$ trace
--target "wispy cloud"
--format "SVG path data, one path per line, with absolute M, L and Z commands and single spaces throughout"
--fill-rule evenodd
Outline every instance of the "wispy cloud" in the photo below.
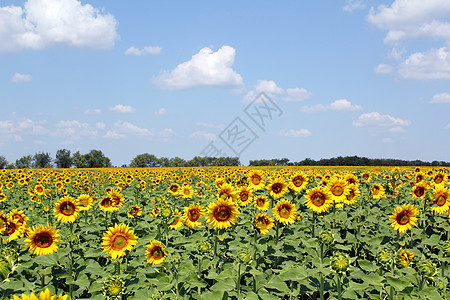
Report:
M 119 104 L 115 106 L 110 108 L 109 110 L 121 113 L 133 113 L 135 112 L 135 108 L 131 107 L 132 106 Z
M 305 129 L 297 129 L 299 130 L 293 129 L 289 129 L 291 130 L 282 130 L 278 133 L 281 135 L 288 137 L 306 137 L 312 135 L 312 134 L 309 130 Z
M 345 99 L 339 99 L 327 105 L 318 104 L 314 106 L 304 106 L 300 108 L 300 112 L 305 113 L 312 113 L 328 111 L 344 112 L 348 112 L 360 110 L 362 109 L 362 107 L 358 105 L 354 105 L 349 101 Z
M 32 75 L 29 74 L 25 74 L 15 73 L 11 79 L 11 82 L 16 83 L 22 83 L 31 81 L 33 79 Z
M 127 55 L 134 55 L 139 56 L 147 54 L 160 54 L 162 49 L 161 47 L 157 46 L 146 46 L 141 49 L 132 46 L 126 50 L 125 53 Z

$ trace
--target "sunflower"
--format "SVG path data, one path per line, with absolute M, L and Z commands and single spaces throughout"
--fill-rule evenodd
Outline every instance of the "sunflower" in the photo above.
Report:
M 270 203 L 267 197 L 262 195 L 259 195 L 255 197 L 255 199 L 254 206 L 258 209 L 263 211 L 267 211 Z
M 395 255 L 395 262 L 397 266 L 397 267 L 402 268 L 407 267 L 410 263 L 411 261 L 414 257 L 414 253 L 411 251 L 407 249 L 399 249 Z
M 60 237 L 57 229 L 47 224 L 47 226 L 41 225 L 37 227 L 33 227 L 28 233 L 28 237 L 25 241 L 25 243 L 29 248 L 29 252 L 38 255 L 44 255 L 51 254 L 57 251 L 59 247 L 60 242 Z
M 180 186 L 176 183 L 172 183 L 168 188 L 168 192 L 172 195 L 174 196 L 178 195 L 180 188 Z
M 314 212 L 319 213 L 325 212 L 327 210 L 333 205 L 331 198 L 332 196 L 330 192 L 326 189 L 324 187 L 318 186 L 314 188 L 307 191 L 305 197 L 306 198 L 305 202 L 306 206 L 314 211 Z
M 349 192 L 346 197 L 347 198 L 343 200 L 343 203 L 347 205 L 351 205 L 357 202 L 357 199 L 361 193 L 359 189 L 356 185 L 352 184 L 351 184 L 347 187 L 349 188 Z
M 134 218 L 135 216 L 139 216 L 143 213 L 142 212 L 141 208 L 137 205 L 132 205 L 129 209 L 127 213 L 127 216 L 130 218 Z
M 358 177 L 354 174 L 353 173 L 349 173 L 344 176 L 344 180 L 349 184 L 359 185 L 359 181 Z
M 439 171 L 435 176 L 434 174 L 433 181 L 436 184 L 440 184 L 444 182 L 445 178 L 445 173 L 444 173 L 441 171 Z
M 169 229 L 177 230 L 178 229 L 183 225 L 183 219 L 179 210 L 177 209 L 175 209 L 174 214 L 175 218 L 174 222 L 170 225 L 169 224 Z
M 265 213 L 255 214 L 255 225 L 259 230 L 264 235 L 268 233 L 269 229 L 273 227 L 274 225 L 274 221 Z
M 0 190 L 0 202 L 2 202 L 6 200 L 7 198 L 7 196 L 3 193 L 4 192 Z
M 348 184 L 345 180 L 338 178 L 340 177 L 335 177 L 328 183 L 327 187 L 332 195 L 332 199 L 337 203 L 342 202 L 346 199 L 349 192 Z
M 180 191 L 179 194 L 185 199 L 191 199 L 193 197 L 194 191 L 192 187 L 192 186 L 186 184 L 182 186 Z
M 236 199 L 236 192 L 232 185 L 228 183 L 223 183 L 218 189 L 218 198 L 221 199 L 229 199 L 233 201 L 237 200 Z
M 422 172 L 419 172 L 415 175 L 414 180 L 415 184 L 417 184 L 425 180 L 426 176 L 426 174 Z
M 76 202 L 73 198 L 69 196 L 64 196 L 66 197 L 62 197 L 55 205 L 54 208 L 54 212 L 56 215 L 57 220 L 64 223 L 73 223 L 76 219 L 78 215 L 80 210 L 79 207 Z
M 249 172 L 247 177 L 248 179 L 250 189 L 251 188 L 254 190 L 259 190 L 263 188 L 264 188 L 265 184 L 264 183 L 264 176 L 261 170 L 253 170 Z
M 291 176 L 289 180 L 288 187 L 289 189 L 295 192 L 299 192 L 303 190 L 306 186 L 308 182 L 307 179 L 306 175 L 302 172 L 296 172 Z
M 288 200 L 282 200 L 277 203 L 273 209 L 272 212 L 275 217 L 276 220 L 280 222 L 286 224 L 284 225 L 293 224 L 295 221 L 297 216 L 296 213 L 297 210 L 294 204 L 293 204 Z
M 251 203 L 253 196 L 253 190 L 247 187 L 243 186 L 244 187 L 241 187 L 239 192 L 238 193 L 237 197 L 239 205 L 242 206 L 246 206 L 250 203 Z
M 118 225 L 117 222 L 114 227 L 109 227 L 107 231 L 103 233 L 102 243 L 103 251 L 107 253 L 113 259 L 115 259 L 124 256 L 126 250 L 132 250 L 133 246 L 137 244 L 137 237 L 134 233 L 134 230 L 129 228 L 129 226 L 125 224 Z
M 230 199 L 218 199 L 217 201 L 209 203 L 208 210 L 208 214 L 206 215 L 206 219 L 209 224 L 215 228 L 220 229 L 225 229 L 230 227 L 236 223 L 239 213 L 237 204 Z
M 34 188 L 34 193 L 39 196 L 43 195 L 45 194 L 45 190 L 43 186 L 41 184 L 37 184 Z
M 92 206 L 93 202 L 93 200 L 91 196 L 87 194 L 80 194 L 77 199 L 77 203 L 79 207 L 80 211 L 85 211 L 89 210 Z
M 360 176 L 360 177 L 364 182 L 369 183 L 372 179 L 372 175 L 370 171 L 367 171 L 363 173 Z
M 2 234 L 7 228 L 8 220 L 8 216 L 3 213 L 5 212 L 1 211 L 0 212 L 0 234 Z
M 48 288 L 46 288 L 44 292 L 43 290 L 37 297 L 34 293 L 29 294 L 31 295 L 29 296 L 25 294 L 22 294 L 21 297 L 14 295 L 12 296 L 14 297 L 9 300 L 69 300 L 69 295 L 62 295 L 64 294 L 56 295 L 57 294 L 53 295 L 52 294 Z
M 427 188 L 427 184 L 423 182 L 420 182 L 418 183 L 412 187 L 411 192 L 411 196 L 423 199 L 426 193 Z
M 20 225 L 26 225 L 29 219 L 24 213 L 22 210 L 18 211 L 17 209 L 12 209 L 10 213 L 8 214 L 14 221 Z
M 149 245 L 148 244 L 146 249 L 145 256 L 146 254 L 148 264 L 150 264 L 155 265 L 163 262 L 167 256 L 167 254 L 161 242 L 154 240 L 155 241 L 151 241 Z
M 196 204 L 198 205 L 192 204 L 188 207 L 184 207 L 184 214 L 182 218 L 182 222 L 186 224 L 186 226 L 190 227 L 191 228 L 198 227 L 202 227 L 202 222 L 198 222 L 199 218 L 205 214 L 205 210 L 204 210 L 203 206 L 198 203 Z
M 391 225 L 392 228 L 402 233 L 406 232 L 407 230 L 412 228 L 417 222 L 417 216 L 419 215 L 419 211 L 414 205 L 406 204 L 401 207 L 397 207 L 394 212 L 390 217 Z
M 25 229 L 25 227 L 19 224 L 10 216 L 8 216 L 8 222 L 6 228 L 5 233 L 9 234 L 9 236 L 7 240 L 7 242 L 9 242 L 15 239 L 21 238 Z
M 116 211 L 119 209 L 109 195 L 108 193 L 106 196 L 101 199 L 98 205 L 103 211 L 108 212 Z
M 266 187 L 269 191 L 270 196 L 277 199 L 283 197 L 284 195 L 288 190 L 287 185 L 284 179 L 282 178 L 276 178 L 269 184 Z
M 370 189 L 371 193 L 373 199 L 380 199 L 385 196 L 385 192 L 384 187 L 380 184 L 374 183 Z
M 120 190 L 114 190 L 108 193 L 108 194 L 111 199 L 116 207 L 118 206 L 122 207 L 124 204 L 125 199 Z
M 443 186 L 445 185 L 436 185 L 434 191 L 435 198 L 434 199 L 433 204 L 437 204 L 437 207 L 432 207 L 431 209 L 437 213 L 443 214 L 449 211 L 450 207 L 450 192 Z

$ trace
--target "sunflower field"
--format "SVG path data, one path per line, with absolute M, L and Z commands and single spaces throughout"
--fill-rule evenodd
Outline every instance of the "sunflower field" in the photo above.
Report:
M 450 170 L 443 168 L 370 168 L 344 167 L 326 168 L 272 167 L 198 168 L 21 169 L 0 171 L 0 299 L 427 299 L 450 299 L 450 235 Z

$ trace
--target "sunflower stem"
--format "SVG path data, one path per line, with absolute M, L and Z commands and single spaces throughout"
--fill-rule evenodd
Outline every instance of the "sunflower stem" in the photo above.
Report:
M 240 278 L 241 262 L 238 262 L 238 266 L 237 279 L 237 292 L 239 296 L 240 294 Z
M 73 286 L 72 282 L 74 281 L 73 274 L 73 247 L 72 243 L 73 233 L 73 223 L 69 223 L 70 232 L 69 241 L 69 249 L 70 247 L 69 256 L 69 276 L 71 280 L 71 282 L 69 285 L 69 296 L 71 300 L 73 300 Z
M 116 275 L 120 275 L 120 260 L 119 257 L 116 261 L 115 268 L 115 273 Z
M 338 273 L 337 276 L 337 283 L 338 299 L 341 300 L 342 298 L 342 293 L 341 278 L 341 273 Z
M 321 271 L 320 273 L 320 289 L 319 291 L 320 295 L 320 299 L 323 300 L 324 300 L 324 277 Z M 323 265 L 324 253 L 324 245 L 321 241 L 320 244 L 320 259 L 321 265 Z

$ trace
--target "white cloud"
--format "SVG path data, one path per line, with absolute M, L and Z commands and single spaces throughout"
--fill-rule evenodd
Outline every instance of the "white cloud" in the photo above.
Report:
M 101 114 L 101 110 L 99 109 L 94 109 L 92 110 L 88 109 L 84 111 L 84 114 L 89 115 L 97 115 Z
M 346 3 L 344 7 L 343 8 L 344 11 L 351 12 L 358 10 L 364 9 L 367 6 L 366 1 L 362 0 L 346 0 Z
M 99 129 L 104 129 L 106 128 L 106 124 L 102 122 L 97 122 L 95 125 L 96 128 Z
M 207 47 L 203 48 L 188 61 L 180 64 L 173 70 L 169 72 L 165 71 L 159 76 L 152 79 L 152 82 L 163 89 L 172 89 L 179 90 L 205 86 L 214 87 L 222 87 L 235 88 L 243 85 L 242 77 L 232 69 L 234 63 L 235 49 L 229 46 L 224 46 L 215 52 L 211 49 Z
M 399 65 L 399 69 L 398 71 L 400 78 L 409 79 L 443 79 L 447 80 L 450 79 L 450 52 L 446 46 L 439 49 L 432 49 L 425 52 L 419 52 L 411 54 L 406 60 Z
M 123 133 L 127 134 L 144 135 L 155 135 L 148 129 L 144 128 L 140 128 L 130 122 L 124 121 L 125 122 L 119 121 L 114 124 L 114 126 L 117 131 Z
M 394 71 L 394 67 L 388 64 L 379 64 L 375 69 L 375 73 L 380 74 L 389 74 L 393 72 Z
M 430 102 L 431 103 L 450 103 L 450 93 L 442 93 L 438 94 L 435 94 Z
M 57 129 L 56 130 L 56 135 L 62 137 L 66 138 L 70 140 L 77 140 L 83 138 L 89 137 L 91 138 L 96 137 L 98 132 L 96 128 L 92 127 L 87 123 L 82 123 L 78 121 L 74 120 L 69 120 L 67 121 L 61 121 L 56 124 Z
M 167 114 L 167 112 L 165 108 L 161 108 L 157 110 L 154 114 L 158 116 Z
M 11 81 L 15 83 L 19 83 L 28 82 L 32 80 L 32 75 L 28 74 L 25 74 L 15 73 L 11 79 Z
M 250 103 L 258 97 L 260 93 L 265 93 L 267 97 L 273 99 L 280 95 L 287 95 L 281 99 L 287 102 L 298 102 L 303 101 L 309 98 L 312 94 L 303 88 L 288 88 L 285 90 L 277 85 L 275 81 L 271 80 L 258 80 L 254 88 L 245 95 L 243 102 L 246 103 Z
M 393 141 L 393 139 L 391 138 L 383 138 L 382 141 L 384 143 L 392 143 Z
M 383 115 L 377 112 L 372 112 L 370 113 L 365 113 L 359 116 L 358 120 L 353 122 L 353 126 L 358 127 L 392 127 L 394 128 L 400 126 L 409 126 L 412 122 L 405 120 L 388 115 Z
M 406 130 L 402 127 L 400 126 L 396 126 L 391 128 L 390 127 L 389 132 L 398 133 L 404 132 Z
M 203 122 L 197 122 L 196 125 L 201 127 L 212 128 L 219 129 L 223 129 L 225 126 L 222 124 L 207 123 Z
M 216 136 L 215 134 L 207 132 L 201 131 L 197 131 L 193 133 L 192 132 L 191 137 L 199 137 L 203 138 L 207 140 L 215 140 Z
M 372 7 L 368 16 L 368 21 L 382 29 L 389 30 L 385 38 L 385 43 L 395 45 L 402 41 L 409 39 L 427 38 L 450 41 L 450 1 L 446 0 L 434 0 L 430 1 L 416 0 L 395 0 L 390 7 L 381 4 L 377 9 Z
M 20 119 L 16 120 L 10 120 L 0 121 L 0 133 L 7 134 L 14 134 L 18 133 L 29 134 L 47 134 L 48 130 L 43 126 L 48 122 L 44 120 L 37 122 L 33 121 L 29 119 Z
M 126 105 L 119 104 L 109 109 L 111 111 L 113 111 L 121 113 L 134 113 L 135 111 L 135 107 L 134 109 L 133 107 Z
M 112 48 L 118 36 L 116 29 L 117 22 L 112 15 L 103 13 L 98 9 L 89 4 L 82 5 L 80 1 L 74 0 L 29 0 L 25 2 L 24 7 L 12 6 L 0 7 L 0 52 L 16 52 L 29 49 L 34 50 L 43 49 L 55 45 L 62 45 L 74 47 Z
M 448 129 L 450 129 L 450 123 L 445 127 Z
M 285 131 L 286 130 L 282 130 L 278 133 L 281 135 L 289 137 L 306 137 L 311 135 L 311 133 L 309 130 L 305 129 L 301 129 L 297 130 L 293 129 L 292 129 Z
M 283 100 L 287 102 L 300 102 L 305 100 L 311 97 L 312 93 L 308 92 L 306 89 L 302 88 L 287 88 L 289 89 L 286 89 L 287 98 L 286 96 Z
M 141 49 L 139 49 L 133 46 L 132 46 L 126 50 L 125 53 L 127 55 L 134 55 L 138 56 L 148 54 L 160 54 L 162 49 L 158 46 L 148 46 L 144 47 Z
M 121 139 L 126 137 L 126 135 L 124 134 L 118 133 L 117 131 L 113 130 L 108 130 L 104 136 L 106 138 L 117 139 Z
M 349 101 L 345 99 L 339 99 L 327 105 L 317 104 L 318 105 L 307 107 L 309 106 L 304 106 L 300 108 L 300 112 L 305 113 L 312 113 L 328 111 L 347 112 L 360 110 L 363 108 L 362 107 L 358 105 L 354 105 Z

